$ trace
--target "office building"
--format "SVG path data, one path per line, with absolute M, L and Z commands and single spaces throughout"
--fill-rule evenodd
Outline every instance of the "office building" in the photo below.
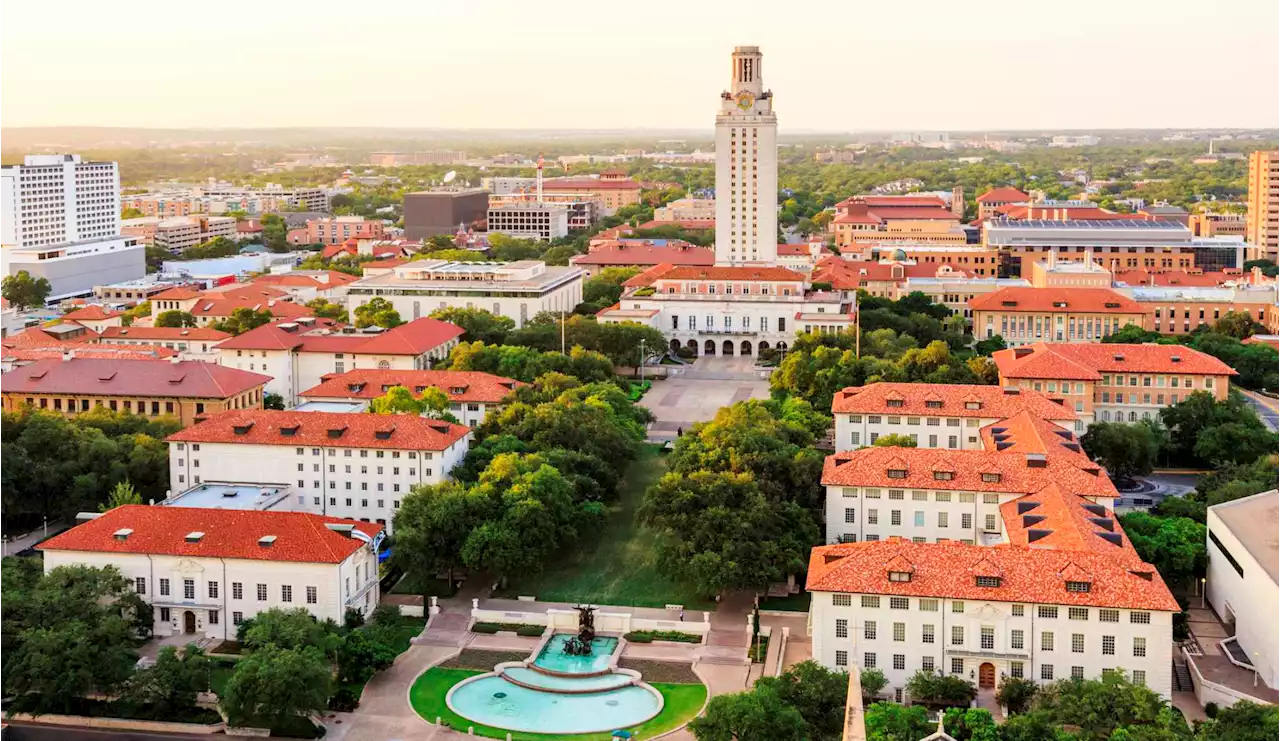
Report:
M 571 256 L 570 264 L 584 269 L 589 277 L 595 276 L 605 269 L 616 267 L 631 267 L 646 270 L 665 263 L 673 265 L 710 267 L 714 262 L 714 252 L 711 248 L 696 246 L 682 240 L 656 239 L 652 240 L 636 239 L 598 240 L 590 246 L 587 254 Z
M 933 195 L 863 195 L 849 198 L 837 204 L 829 228 L 834 235 L 837 248 L 856 248 L 860 246 L 890 246 L 886 243 L 906 242 L 916 244 L 963 245 L 967 243 L 967 233 L 959 226 L 960 219 L 940 196 Z
M 27 155 L 21 165 L 0 166 L 0 259 L 5 276 L 25 270 L 35 278 L 46 278 L 51 284 L 50 300 L 89 295 L 96 283 L 134 280 L 145 275 L 145 248 L 136 238 L 121 236 L 119 168 L 115 162 L 85 162 L 77 155 Z
M 569 207 L 562 204 L 532 201 L 511 203 L 499 206 L 491 206 L 487 212 L 488 233 L 493 234 L 502 234 L 516 238 L 543 241 L 548 241 L 568 236 L 569 232 Z
M 639 204 L 642 188 L 641 184 L 627 177 L 624 172 L 616 170 L 606 170 L 597 177 L 573 177 L 545 179 L 542 186 L 544 196 L 551 196 L 561 194 L 579 194 L 599 202 L 601 216 L 612 216 L 621 207 Z
M 231 239 L 237 239 L 236 221 L 233 217 L 221 216 L 196 215 L 167 218 L 147 217 L 122 221 L 122 230 L 125 234 L 138 237 L 144 244 L 150 244 L 177 253 L 219 237 Z
M 970 299 L 974 335 L 981 338 L 991 338 L 999 334 L 1010 347 L 1038 342 L 1097 342 L 1131 324 L 1144 329 L 1146 310 L 1140 304 L 1110 289 L 1102 288 L 1009 288 Z
M 306 227 L 306 243 L 329 245 L 341 244 L 349 239 L 380 239 L 384 236 L 385 228 L 381 220 L 368 220 L 361 216 L 338 216 L 328 218 L 308 220 Z
M 1056 252 L 1058 261 L 1080 260 L 1088 250 L 1095 262 L 1114 273 L 1133 269 L 1186 270 L 1197 268 L 1209 271 L 1243 267 L 1245 246 L 1237 237 L 1194 237 L 1190 228 L 1176 221 L 1130 219 L 1084 220 L 1020 220 L 994 218 L 984 223 L 982 234 L 983 246 L 1000 256 L 1002 277 L 1029 277 L 1033 262 L 1046 259 L 1051 251 Z
M 1248 188 L 1245 239 L 1249 246 L 1249 259 L 1268 259 L 1275 262 L 1280 254 L 1280 153 L 1274 150 L 1268 151 L 1260 150 L 1249 154 Z
M 363 408 L 374 399 L 384 395 L 393 387 L 400 385 L 418 397 L 428 388 L 440 389 L 449 396 L 449 410 L 464 426 L 475 427 L 483 422 L 489 411 L 502 409 L 512 392 L 517 388 L 526 384 L 512 379 L 481 372 L 460 371 L 357 369 L 324 376 L 319 384 L 300 393 L 298 398 L 306 404 L 327 403 L 357 403 Z
M 368 617 L 379 602 L 377 549 L 385 533 L 380 525 L 298 512 L 280 512 L 169 506 L 124 505 L 102 514 L 91 514 L 86 521 L 39 544 L 46 572 L 61 566 L 113 567 L 134 585 L 134 591 L 153 611 L 152 630 L 156 636 L 190 635 L 193 640 L 235 641 L 239 624 L 269 609 L 303 609 L 318 619 L 342 623 L 350 609 Z
M 716 216 L 716 204 L 714 199 L 683 198 L 672 201 L 664 206 L 654 209 L 654 221 L 707 220 L 714 220 Z
M 754 264 L 768 266 L 776 264 L 778 167 L 777 158 L 777 119 L 772 107 L 772 92 L 763 88 L 762 55 L 757 46 L 735 47 L 732 57 L 732 75 L 730 89 L 721 94 L 721 104 L 716 121 L 716 229 L 715 252 L 717 265 Z
M 348 289 L 348 308 L 352 310 L 376 296 L 388 300 L 405 320 L 422 318 L 439 309 L 453 307 L 478 308 L 513 319 L 519 329 L 541 311 L 570 312 L 581 302 L 585 271 L 575 266 L 549 266 L 540 261 L 494 262 L 453 262 L 442 260 L 417 260 L 390 268 L 389 272 L 370 276 L 351 284 Z
M 484 224 L 489 206 L 489 192 L 483 189 L 451 188 L 446 187 L 406 194 L 403 201 L 405 238 L 412 240 L 423 240 L 434 236 L 452 235 L 460 228 Z
M 1001 208 L 1012 204 L 1027 204 L 1031 199 L 1030 195 L 1016 188 L 1008 186 L 1002 186 L 987 191 L 979 195 L 976 200 L 978 208 L 978 220 L 985 220 L 995 217 Z

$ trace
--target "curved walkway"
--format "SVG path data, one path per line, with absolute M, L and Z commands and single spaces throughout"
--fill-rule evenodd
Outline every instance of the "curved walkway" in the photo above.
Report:
M 445 660 L 459 651 L 457 647 L 429 645 L 414 645 L 398 657 L 392 667 L 375 675 L 366 686 L 358 709 L 352 713 L 336 713 L 326 717 L 327 741 L 388 741 L 392 739 L 420 739 L 426 741 L 458 737 L 462 735 L 427 723 L 413 710 L 408 701 L 408 691 L 417 677 L 432 666 Z

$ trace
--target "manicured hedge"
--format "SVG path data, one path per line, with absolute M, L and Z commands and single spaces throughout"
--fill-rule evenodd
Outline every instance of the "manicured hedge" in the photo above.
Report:
M 634 631 L 623 635 L 627 641 L 637 643 L 649 643 L 653 641 L 667 641 L 687 643 L 701 643 L 703 638 L 699 635 L 677 631 Z
M 471 627 L 471 633 L 492 634 L 502 631 L 513 632 L 523 636 L 541 636 L 545 630 L 545 626 L 530 624 L 477 622 Z

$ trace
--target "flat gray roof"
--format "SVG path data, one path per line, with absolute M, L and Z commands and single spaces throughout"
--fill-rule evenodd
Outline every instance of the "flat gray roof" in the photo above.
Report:
M 1280 583 L 1280 539 L 1277 528 L 1280 518 L 1280 491 L 1274 490 L 1213 506 L 1211 510 L 1247 549 L 1250 554 L 1267 572 L 1273 582 Z
M 284 484 L 257 484 L 210 483 L 197 486 L 162 502 L 163 505 L 196 508 L 238 510 L 268 510 L 288 496 L 289 486 Z

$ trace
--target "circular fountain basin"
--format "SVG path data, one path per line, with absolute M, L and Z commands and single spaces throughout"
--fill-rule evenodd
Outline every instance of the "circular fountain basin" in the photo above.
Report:
M 633 677 L 623 674 L 610 673 L 576 677 L 572 676 L 553 675 L 525 667 L 513 667 L 502 670 L 501 676 L 512 682 L 529 688 L 551 692 L 578 693 L 589 693 L 617 689 L 633 684 Z
M 661 711 L 663 703 L 661 694 L 646 685 L 631 686 L 599 692 L 563 694 L 563 690 L 544 691 L 531 689 L 509 682 L 498 675 L 483 675 L 476 678 L 465 680 L 452 688 L 446 698 L 446 703 L 454 712 L 473 722 L 510 730 L 534 733 L 567 734 L 601 732 L 630 727 L 649 720 Z M 587 678 L 568 679 L 580 683 Z
M 545 644 L 533 663 L 535 667 L 559 674 L 598 674 L 608 671 L 613 654 L 618 645 L 618 639 L 614 637 L 595 637 L 591 642 L 592 654 L 585 656 L 570 655 L 566 651 L 566 646 L 575 636 L 559 633 L 552 636 Z

